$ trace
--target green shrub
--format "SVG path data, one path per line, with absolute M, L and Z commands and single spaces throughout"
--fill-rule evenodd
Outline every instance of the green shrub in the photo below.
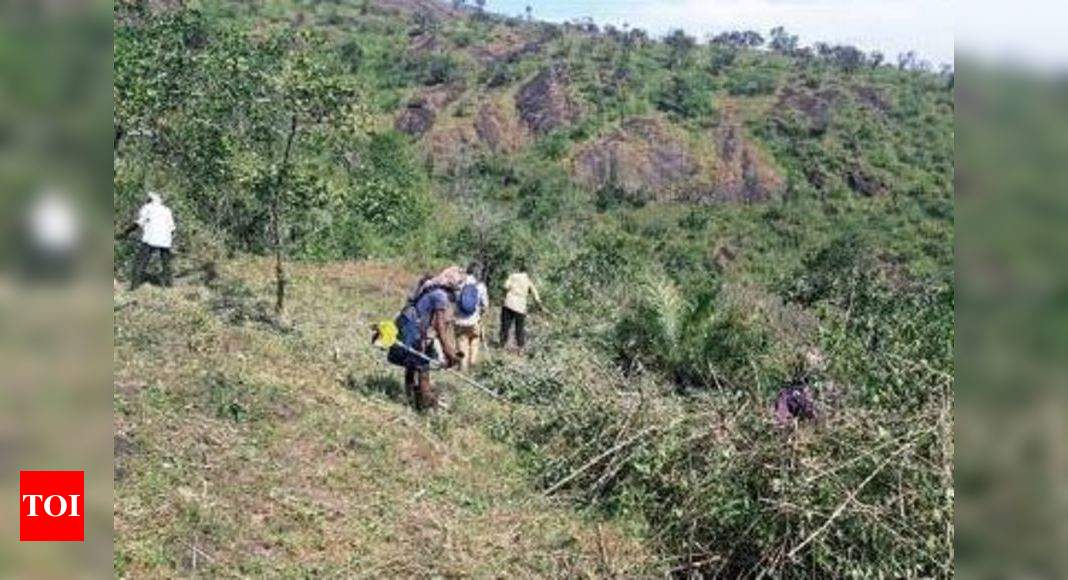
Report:
M 772 295 L 750 286 L 723 285 L 684 296 L 674 283 L 661 276 L 650 276 L 636 290 L 636 297 L 618 320 L 614 332 L 617 352 L 625 367 L 633 371 L 646 368 L 663 373 L 683 388 L 726 388 L 766 392 L 787 380 L 795 373 L 807 347 L 816 339 L 816 326 L 801 314 L 789 308 Z
M 847 400 L 823 399 L 817 425 L 781 426 L 775 423 L 768 398 L 730 391 L 697 396 L 685 403 L 673 401 L 608 370 L 580 348 L 546 357 L 523 368 L 524 379 L 493 371 L 488 375 L 500 388 L 536 405 L 536 413 L 510 414 L 490 427 L 518 448 L 526 466 L 548 491 L 563 494 L 577 503 L 617 517 L 640 518 L 663 553 L 673 555 L 667 567 L 705 576 L 740 577 L 758 570 L 783 578 L 840 577 L 947 577 L 951 575 L 952 497 L 947 492 L 952 459 L 943 443 L 949 418 L 940 402 L 909 413 L 867 410 Z

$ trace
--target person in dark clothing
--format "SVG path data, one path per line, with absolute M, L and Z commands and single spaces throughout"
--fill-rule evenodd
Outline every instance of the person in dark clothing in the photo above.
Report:
M 131 289 L 135 289 L 141 285 L 146 279 L 146 273 L 149 262 L 153 254 L 158 254 L 161 265 L 161 284 L 167 288 L 173 285 L 171 264 L 172 253 L 170 248 L 158 247 L 142 242 L 138 247 L 134 262 L 134 268 L 133 279 L 131 285 Z
M 514 326 L 515 341 L 518 348 L 522 350 L 526 344 L 526 314 L 519 313 L 507 307 L 502 307 L 501 311 L 500 330 L 500 334 L 499 341 L 502 346 L 506 346 L 513 326 Z
M 440 345 L 444 359 L 442 368 L 450 368 L 460 363 L 461 355 L 456 351 L 453 341 L 453 305 L 448 291 L 441 289 L 435 289 L 424 294 L 416 300 L 414 307 L 420 321 L 420 339 L 417 347 L 420 352 L 432 359 L 438 358 L 435 343 Z M 409 400 L 418 411 L 430 410 L 437 407 L 437 397 L 431 385 L 429 368 L 424 361 L 414 359 L 405 371 L 405 387 Z

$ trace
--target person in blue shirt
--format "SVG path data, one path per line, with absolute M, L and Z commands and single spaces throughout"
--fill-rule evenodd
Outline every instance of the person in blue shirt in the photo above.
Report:
M 426 292 L 417 299 L 414 306 L 420 326 L 420 340 L 417 349 L 432 360 L 438 358 L 435 345 L 440 344 L 443 356 L 442 368 L 449 368 L 460 363 L 461 357 L 456 351 L 453 341 L 453 297 L 447 289 L 438 288 Z M 418 410 L 423 411 L 436 408 L 437 398 L 431 385 L 429 369 L 425 362 L 413 360 L 413 363 L 406 367 L 405 384 L 407 394 L 414 407 Z

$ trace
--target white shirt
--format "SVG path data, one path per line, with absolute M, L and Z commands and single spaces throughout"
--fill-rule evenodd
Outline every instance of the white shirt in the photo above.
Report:
M 142 229 L 142 242 L 156 248 L 171 248 L 173 233 L 175 229 L 175 224 L 171 210 L 161 203 L 151 202 L 142 207 L 139 211 L 137 223 Z
M 35 205 L 31 211 L 30 218 L 30 226 L 33 238 L 39 248 L 49 252 L 63 253 L 72 251 L 77 244 L 80 232 L 76 210 L 68 199 L 58 194 L 46 194 Z

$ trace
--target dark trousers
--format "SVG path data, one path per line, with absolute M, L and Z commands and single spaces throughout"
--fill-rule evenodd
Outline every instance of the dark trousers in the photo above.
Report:
M 501 314 L 500 337 L 500 343 L 502 347 L 506 346 L 508 341 L 511 327 L 514 323 L 515 329 L 516 342 L 519 348 L 524 348 L 526 344 L 526 333 L 525 324 L 526 314 L 516 312 L 506 307 L 502 307 Z
M 142 242 L 139 245 L 134 262 L 134 269 L 130 287 L 134 289 L 138 287 L 144 282 L 148 263 L 153 253 L 159 253 L 162 269 L 161 281 L 163 285 L 168 287 L 172 285 L 171 264 L 171 250 L 168 248 L 158 248 Z

